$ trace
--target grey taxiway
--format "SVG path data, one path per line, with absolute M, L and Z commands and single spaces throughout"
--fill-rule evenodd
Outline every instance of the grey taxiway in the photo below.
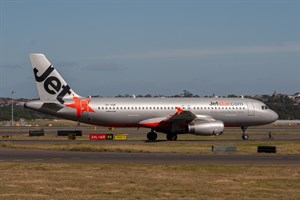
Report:
M 160 153 L 118 153 L 96 152 L 83 152 L 61 151 L 39 150 L 9 149 L 0 147 L 0 162 L 15 162 L 38 163 L 65 163 L 108 164 L 217 164 L 240 165 L 275 165 L 286 166 L 291 165 L 300 166 L 300 155 L 287 155 L 265 154 L 244 155 L 236 154 L 182 154 Z
M 0 140 L 0 162 L 16 162 L 39 163 L 79 163 L 112 164 L 217 164 L 240 165 L 276 165 L 284 166 L 289 165 L 300 166 L 300 155 L 272 154 L 261 153 L 263 154 L 254 153 L 249 155 L 234 153 L 230 154 L 226 153 L 222 153 L 216 154 L 212 153 L 208 154 L 189 154 L 167 153 L 119 153 L 97 152 L 54 151 L 48 150 L 18 149 L 3 148 L 2 145 L 6 140 Z M 30 128 L 24 128 L 18 129 L 7 127 L 2 127 L 0 131 L 1 135 L 9 135 L 16 138 L 10 142 L 14 144 L 23 144 L 27 145 L 34 144 L 73 144 L 78 142 L 85 143 L 113 143 L 111 144 L 125 143 L 131 145 L 138 144 L 142 144 L 146 142 L 143 138 L 146 133 L 143 129 L 139 131 L 132 129 L 125 129 L 130 133 L 128 136 L 129 138 L 138 136 L 139 140 L 115 141 L 89 141 L 88 139 L 72 140 L 50 139 L 55 137 L 57 128 L 47 128 L 46 133 L 48 137 L 44 139 L 29 138 L 25 136 Z M 251 130 L 252 141 L 256 141 L 260 143 L 267 143 L 271 145 L 280 142 L 300 142 L 300 129 L 298 125 L 295 127 L 274 127 L 266 129 L 263 127 Z M 233 129 L 228 131 L 234 133 L 221 135 L 223 141 L 227 142 L 229 141 L 236 145 L 243 141 L 238 137 L 232 138 L 235 134 L 240 135 L 234 132 L 238 129 Z M 184 142 L 191 143 L 213 144 L 214 140 L 208 140 L 204 138 L 199 138 L 199 140 L 190 139 L 184 140 Z M 269 140 L 267 136 L 268 130 L 276 133 L 273 140 Z M 91 127 L 81 127 L 85 135 L 92 132 Z M 168 141 L 162 140 L 157 142 L 162 145 L 169 145 Z M 99 132 L 105 132 L 105 129 L 96 131 Z M 123 132 L 122 128 L 117 132 Z M 285 132 L 292 132 L 286 135 Z M 174 142 L 181 142 L 180 140 Z

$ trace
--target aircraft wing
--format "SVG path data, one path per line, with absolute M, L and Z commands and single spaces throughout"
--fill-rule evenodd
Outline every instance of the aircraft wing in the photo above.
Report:
M 195 119 L 203 121 L 215 121 L 215 119 L 208 115 L 195 115 L 193 112 L 189 111 L 180 109 L 182 108 L 177 108 L 177 112 L 173 115 L 167 116 L 168 117 L 163 117 L 153 118 L 141 121 L 139 124 L 144 127 L 159 129 L 169 130 L 172 132 L 179 130 L 184 129 L 185 125 L 186 125 L 195 120 Z
M 167 121 L 171 122 L 180 123 L 178 124 L 183 123 L 184 123 L 192 121 L 198 117 L 193 113 L 191 111 L 187 111 L 180 109 L 182 108 L 177 108 L 177 112 L 173 115 L 168 118 Z

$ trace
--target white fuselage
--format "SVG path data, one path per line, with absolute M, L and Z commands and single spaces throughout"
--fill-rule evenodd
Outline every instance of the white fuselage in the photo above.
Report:
M 147 119 L 163 117 L 172 115 L 176 112 L 176 108 L 180 107 L 181 109 L 190 111 L 197 115 L 207 115 L 224 122 L 225 126 L 251 126 L 267 124 L 275 121 L 279 116 L 273 111 L 266 108 L 265 104 L 256 100 L 244 98 L 91 98 L 89 105 L 95 112 L 85 112 L 77 119 L 73 108 L 64 107 L 58 111 L 50 110 L 46 113 L 61 117 L 86 123 L 103 126 L 116 127 L 141 127 L 140 122 Z M 65 100 L 68 105 L 68 101 L 72 102 L 73 100 Z M 35 110 L 39 110 L 40 106 L 37 106 Z M 26 107 L 30 107 L 29 102 Z

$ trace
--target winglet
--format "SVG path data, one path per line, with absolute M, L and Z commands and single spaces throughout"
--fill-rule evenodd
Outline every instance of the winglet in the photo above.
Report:
M 177 114 L 180 115 L 184 110 L 179 107 L 176 107 L 177 111 Z

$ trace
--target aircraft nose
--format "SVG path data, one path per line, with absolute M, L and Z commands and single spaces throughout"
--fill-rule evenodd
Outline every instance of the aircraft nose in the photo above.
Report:
M 273 111 L 272 110 L 271 121 L 274 122 L 279 118 L 279 117 L 277 113 Z

